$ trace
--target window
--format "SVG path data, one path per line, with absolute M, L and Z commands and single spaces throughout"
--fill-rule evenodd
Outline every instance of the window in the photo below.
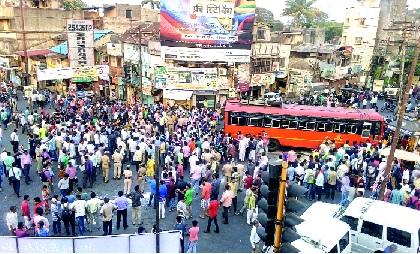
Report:
M 316 125 L 316 130 L 322 132 L 333 132 L 334 130 L 334 123 L 329 122 L 329 120 L 327 119 L 318 119 Z
M 344 123 L 334 123 L 334 132 L 339 133 L 341 133 L 345 134 L 346 132 L 346 124 Z
M 366 18 L 359 18 L 359 25 L 363 26 L 366 25 Z
M 132 10 L 126 10 L 125 12 L 126 18 L 131 19 L 132 19 Z
M 359 127 L 358 129 L 357 123 L 351 123 L 347 125 L 346 128 L 346 132 L 350 134 L 359 134 L 358 131 Z
M 262 58 L 258 58 L 260 59 L 253 59 L 252 62 L 252 73 L 264 73 L 271 72 L 272 70 L 273 63 L 273 59 L 266 58 L 268 59 Z
M 279 67 L 286 67 L 286 63 L 285 58 L 279 58 Z
M 287 128 L 292 129 L 298 129 L 299 123 L 297 120 L 297 119 L 291 118 L 293 119 L 290 119 L 289 123 L 289 127 Z
M 361 229 L 361 233 L 366 234 L 370 236 L 375 237 L 379 239 L 382 239 L 383 226 L 367 221 L 363 221 L 362 227 Z
M 282 122 L 281 127 L 284 128 L 289 128 L 290 121 L 288 120 L 290 119 L 282 119 L 281 124 Z
M 411 247 L 411 234 L 405 231 L 399 230 L 394 228 L 388 227 L 387 230 L 387 240 L 391 242 L 395 243 L 399 245 L 407 247 Z
M 251 117 L 249 118 L 248 119 L 248 124 L 249 126 L 258 127 L 262 127 L 263 119 L 264 118 Z
M 373 133 L 371 134 L 375 135 L 379 135 L 380 133 L 381 127 L 381 123 L 379 122 L 374 122 L 373 124 L 372 131 L 373 129 Z
M 336 244 L 328 253 L 338 253 L 338 249 Z
M 349 245 L 349 232 L 347 232 L 339 241 L 340 253 L 342 253 L 345 248 Z
M 351 230 L 356 231 L 357 231 L 358 221 L 358 219 L 353 217 L 349 216 L 346 215 L 341 218 L 342 219 L 340 220 L 344 222 L 350 226 Z
M 282 128 L 282 123 L 280 122 L 283 122 L 279 119 L 273 119 L 272 122 L 272 128 Z
M 364 123 L 363 124 L 362 133 L 362 137 L 365 137 L 366 138 L 370 136 L 372 125 L 371 123 L 366 122 Z
M 265 38 L 265 31 L 262 29 L 258 29 L 257 32 L 257 39 L 260 40 L 264 40 Z
M 361 45 L 362 43 L 362 37 L 355 37 L 355 45 Z
M 268 117 L 264 118 L 264 127 L 272 127 L 272 123 L 273 125 L 272 120 L 271 118 L 266 118 Z
M 246 118 L 242 115 L 244 114 L 238 113 L 229 113 L 229 114 L 228 124 L 234 125 L 245 126 L 247 125 L 246 120 Z

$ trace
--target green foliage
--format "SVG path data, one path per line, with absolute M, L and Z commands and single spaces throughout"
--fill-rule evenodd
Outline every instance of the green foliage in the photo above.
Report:
M 264 8 L 258 7 L 257 6 L 255 11 L 256 13 L 256 22 L 266 24 L 270 26 L 272 31 L 280 31 L 282 30 L 284 25 L 283 24 L 281 21 L 275 19 L 273 13 L 270 11 Z
M 374 78 L 377 80 L 382 78 L 383 71 L 383 67 L 381 66 L 377 66 L 374 72 Z
M 64 9 L 67 10 L 79 10 L 88 6 L 87 5 L 83 0 L 64 0 L 63 3 Z
M 343 23 L 336 22 L 332 21 L 328 21 L 322 24 L 319 24 L 319 27 L 321 27 L 325 29 L 325 39 L 328 43 L 329 42 L 335 38 L 337 37 L 341 37 L 342 36 L 343 28 Z
M 283 11 L 282 15 L 292 17 L 292 23 L 291 25 L 297 28 L 308 28 L 315 27 L 327 21 L 328 15 L 317 8 L 313 7 L 313 5 L 317 0 L 286 0 L 286 7 Z

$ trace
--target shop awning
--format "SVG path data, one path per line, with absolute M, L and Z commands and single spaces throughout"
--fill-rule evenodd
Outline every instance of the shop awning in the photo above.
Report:
M 407 161 L 411 161 L 420 163 L 420 155 L 416 154 L 417 153 L 410 152 L 403 150 L 397 149 L 395 152 L 394 156 L 398 159 L 399 159 Z M 386 148 L 381 152 L 381 155 L 388 156 L 389 156 L 390 152 L 390 147 Z
M 183 100 L 190 100 L 192 96 L 193 92 L 194 91 L 176 90 L 164 90 L 163 93 L 163 98 L 166 99 L 174 100 L 178 101 Z

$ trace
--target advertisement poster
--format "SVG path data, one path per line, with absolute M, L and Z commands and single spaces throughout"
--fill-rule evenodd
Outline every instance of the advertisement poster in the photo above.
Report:
M 94 66 L 94 47 L 93 24 L 93 20 L 68 20 L 67 24 L 68 44 L 68 54 L 70 62 L 70 66 L 73 67 Z
M 175 89 L 198 90 L 216 90 L 221 88 L 219 86 L 217 68 L 167 68 L 166 89 Z
M 255 16 L 255 9 L 256 5 L 254 0 L 216 0 L 212 1 L 206 0 L 161 0 L 160 19 L 160 34 L 162 46 L 178 47 L 207 48 L 238 49 L 246 49 L 250 51 L 253 39 L 252 32 Z
M 73 75 L 72 82 L 77 83 L 90 82 L 99 80 L 98 79 L 98 71 L 96 67 L 94 66 L 90 66 L 86 67 L 81 67 L 73 68 Z

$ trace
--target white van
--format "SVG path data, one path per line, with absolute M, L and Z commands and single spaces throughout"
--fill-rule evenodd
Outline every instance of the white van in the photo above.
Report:
M 418 253 L 420 237 L 420 211 L 386 202 L 359 197 L 352 201 L 341 217 L 341 220 L 349 225 L 351 229 L 351 233 L 353 244 L 352 251 L 359 252 L 369 252 L 382 251 L 387 247 L 394 243 L 397 247 L 396 253 Z
M 296 248 L 301 252 L 308 253 L 350 253 L 351 249 L 351 241 L 350 226 L 336 218 L 320 217 L 317 219 L 306 220 L 300 224 L 295 226 L 297 233 L 302 237 L 290 244 Z

